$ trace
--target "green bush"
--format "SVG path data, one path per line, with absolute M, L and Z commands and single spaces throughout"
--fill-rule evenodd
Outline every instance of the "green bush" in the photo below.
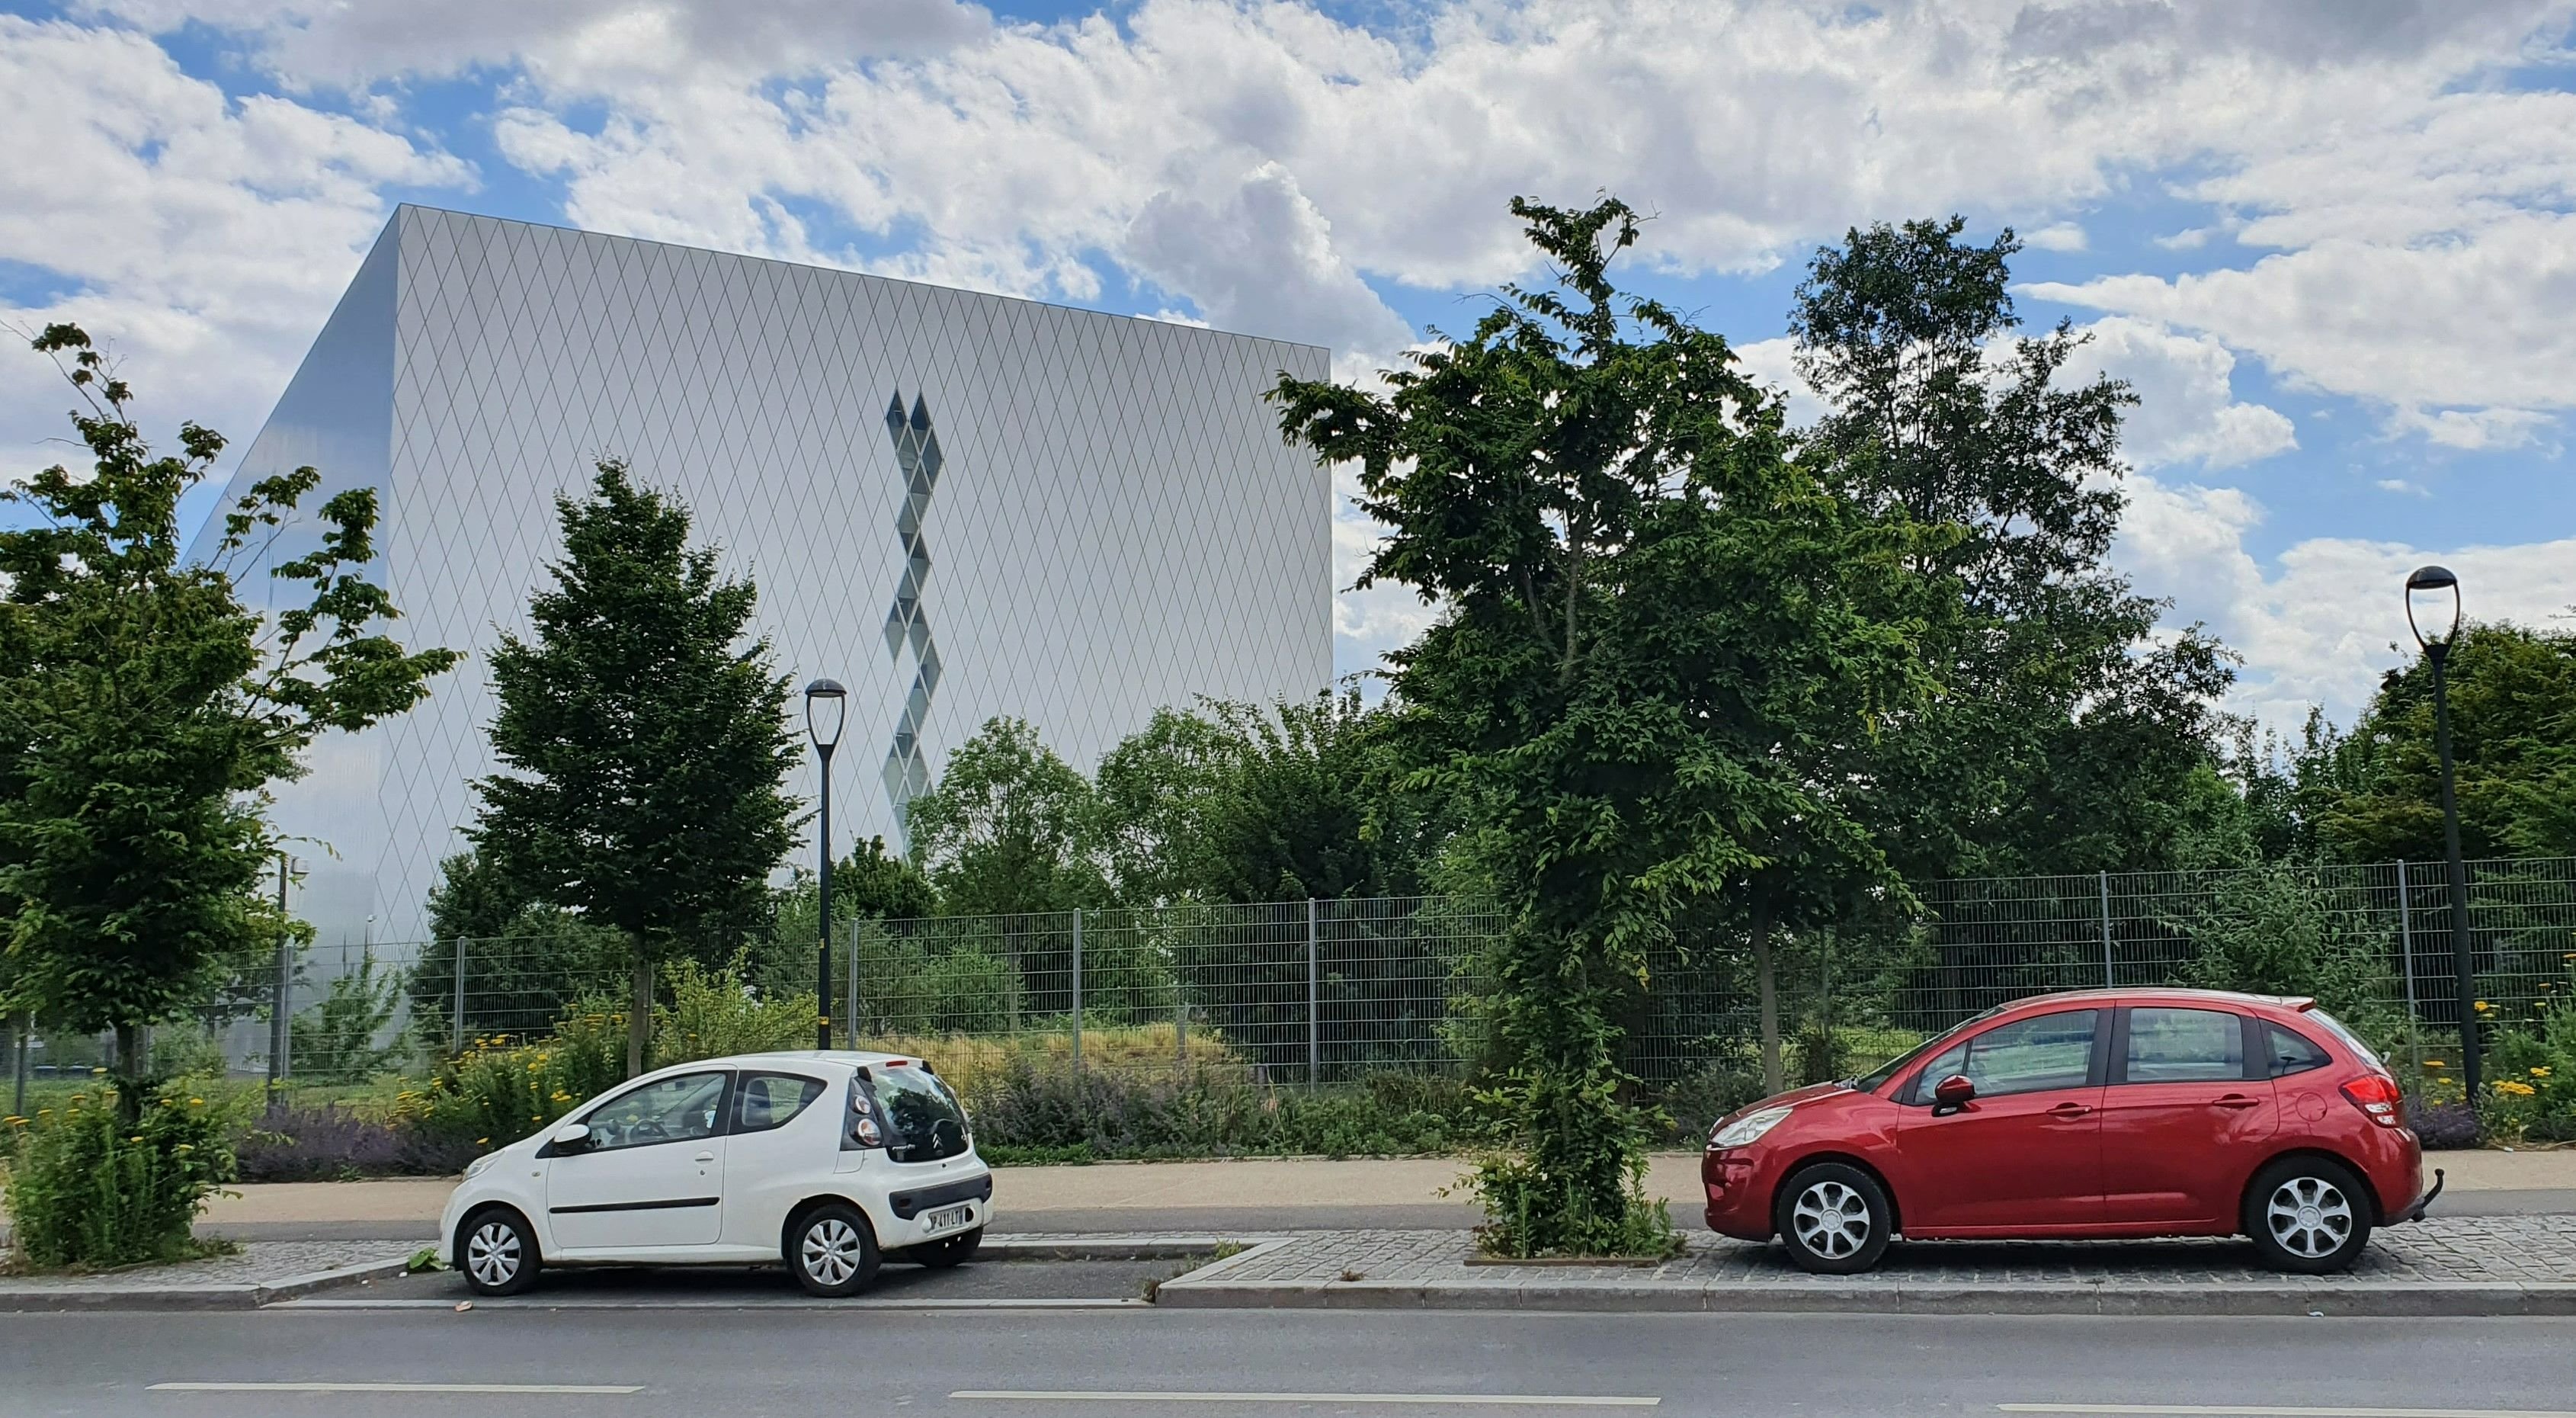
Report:
M 1412 1155 L 1451 1152 L 1482 1145 L 1495 1135 L 1494 1120 L 1461 1083 L 1445 1078 L 1380 1074 L 1363 1083 L 1311 1090 L 1254 1085 L 1237 1074 L 1184 1076 L 1043 1066 L 1025 1055 L 1013 1057 L 978 1090 L 972 1113 L 979 1146 L 996 1156 L 1040 1160 L 1260 1155 Z
M 122 1116 L 116 1091 L 102 1084 L 25 1119 L 13 1119 L 6 1203 L 20 1257 L 34 1266 L 91 1268 L 190 1258 L 205 1252 L 190 1234 L 193 1221 L 210 1194 L 233 1177 L 234 1158 L 227 1142 L 235 1121 L 221 1099 L 172 1090 L 148 1098 L 133 1121 Z
M 435 1076 L 421 1089 L 405 1092 L 397 1100 L 393 1118 L 435 1144 L 484 1152 L 532 1134 L 624 1078 L 625 1016 L 611 1009 L 576 1006 L 559 1019 L 554 1036 L 528 1043 L 491 1035 L 471 1041 L 464 1052 L 443 1062 Z
M 810 1047 L 816 1029 L 817 1001 L 812 991 L 763 994 L 745 981 L 746 956 L 739 954 L 725 966 L 711 971 L 690 960 L 668 965 L 663 973 L 671 1004 L 656 1004 L 649 1066 L 658 1067 L 705 1058 Z
M 292 1069 L 299 1080 L 340 1085 L 362 1082 L 391 1067 L 403 1050 L 403 1040 L 397 1035 L 380 1045 L 377 1040 L 388 1035 L 399 997 L 397 979 L 379 973 L 371 950 L 362 956 L 357 969 L 331 980 L 320 1003 L 290 1019 Z

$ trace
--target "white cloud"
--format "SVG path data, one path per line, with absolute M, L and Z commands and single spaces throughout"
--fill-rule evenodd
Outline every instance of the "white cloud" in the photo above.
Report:
M 918 52 L 978 38 L 989 29 L 989 15 L 979 6 L 944 0 L 455 0 L 83 0 L 81 13 L 115 18 L 159 34 L 192 22 L 255 36 L 265 60 L 293 80 L 355 86 L 390 76 L 448 76 L 478 65 L 526 65 L 552 78 L 598 86 L 709 68 L 744 76 L 804 72 L 864 55 Z
M 2088 339 L 2063 375 L 2075 383 L 2105 373 L 2128 382 L 2141 400 L 2126 419 L 2123 447 L 2128 458 L 2140 467 L 2153 468 L 2190 463 L 2212 470 L 2250 463 L 2297 447 L 2291 419 L 2266 405 L 2235 402 L 2230 384 L 2235 358 L 2214 338 L 2176 334 L 2152 322 L 2114 316 L 2081 328 Z
M 1794 339 L 1783 337 L 1732 346 L 1742 371 L 1757 383 L 1779 390 L 1786 398 L 1786 414 L 1792 428 L 1812 425 L 1829 411 L 1825 403 L 1816 396 L 1800 374 L 1795 363 L 1796 348 Z
M 1378 298 L 1333 248 L 1329 225 L 1282 166 L 1265 162 L 1216 205 L 1163 191 L 1147 201 L 1127 230 L 1124 251 L 1130 264 L 1167 288 L 1187 291 L 1216 326 L 1383 357 L 1391 356 L 1413 343 L 1413 330 Z
M 2088 249 L 2089 243 L 2087 234 L 2082 226 L 2072 221 L 2058 221 L 2024 234 L 2022 239 L 2027 246 L 2037 249 L 2059 252 L 2079 252 Z
M 184 416 L 220 429 L 244 446 L 386 217 L 385 186 L 464 185 L 472 175 L 459 161 L 380 128 L 269 96 L 232 101 L 213 85 L 185 76 L 158 46 L 135 34 L 0 16 L 0 91 L 11 95 L 10 161 L 0 167 L 0 257 L 51 275 L 59 294 L 0 306 L 0 323 L 30 328 L 61 319 L 80 323 L 124 360 L 149 431 L 164 436 Z M 20 475 L 63 455 L 43 441 L 66 433 L 67 390 L 23 347 L 0 361 L 0 476 Z
M 2245 547 L 2245 538 L 2265 517 L 2259 504 L 2239 490 L 2168 484 L 2140 475 L 2129 480 L 2130 508 L 2113 557 L 2144 592 L 2173 598 L 2178 622 L 2205 621 L 2248 662 L 2231 707 L 2284 730 L 2295 730 L 2312 704 L 2345 721 L 2370 697 L 2380 674 L 2413 652 L 2404 619 L 2403 580 L 2412 567 L 2436 560 L 2460 573 L 2471 616 L 2542 624 L 2576 606 L 2576 538 L 2511 546 L 2427 549 L 2394 542 L 2322 537 L 2296 542 L 2267 568 Z

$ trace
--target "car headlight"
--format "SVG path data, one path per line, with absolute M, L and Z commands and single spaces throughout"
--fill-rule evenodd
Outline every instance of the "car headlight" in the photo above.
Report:
M 1786 1105 L 1758 1110 L 1712 1132 L 1708 1145 L 1712 1148 L 1733 1148 L 1751 1145 L 1791 1114 L 1792 1108 Z
M 472 1180 L 488 1169 L 498 1161 L 498 1153 L 480 1156 L 467 1164 L 462 1176 L 466 1180 Z

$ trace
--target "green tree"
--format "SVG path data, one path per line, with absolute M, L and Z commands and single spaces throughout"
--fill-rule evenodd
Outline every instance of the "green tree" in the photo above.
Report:
M 1409 584 L 1446 611 L 1424 638 L 1391 658 L 1414 784 L 1458 802 L 1465 851 L 1511 917 L 1489 957 L 1486 1022 L 1509 1069 L 1500 1092 L 1522 1130 L 1517 1151 L 1480 1169 L 1488 1246 L 1520 1254 L 1620 1251 L 1662 1244 L 1670 1222 L 1641 1196 L 1643 1123 L 1618 1064 L 1616 1012 L 1647 980 L 1648 951 L 1671 943 L 1676 916 L 1723 901 L 1778 862 L 1836 858 L 1889 884 L 1862 827 L 1814 770 L 1920 696 L 1908 559 L 1918 551 L 1901 513 L 1863 513 L 1787 458 L 1780 405 L 1741 375 L 1725 339 L 1611 285 L 1608 264 L 1638 233 L 1632 212 L 1614 199 L 1579 213 L 1515 200 L 1512 208 L 1557 276 L 1550 288 L 1511 287 L 1469 336 L 1414 355 L 1412 367 L 1385 375 L 1393 393 L 1282 380 L 1283 428 L 1329 461 L 1359 463 L 1364 509 L 1390 529 L 1361 579 Z
M 260 480 L 223 515 L 210 559 L 187 562 L 177 516 L 181 497 L 209 472 L 224 440 L 194 423 L 182 425 L 179 454 L 156 454 L 133 422 L 131 392 L 79 327 L 53 324 L 32 343 L 59 360 L 85 406 L 71 415 L 92 466 L 78 475 L 57 464 L 0 493 L 0 503 L 32 514 L 33 524 L 0 532 L 0 903 L 5 903 L 13 990 L 59 1028 L 116 1032 L 123 1106 L 135 1108 L 148 1090 L 141 1033 L 271 950 L 284 925 L 260 888 L 277 848 L 263 817 L 269 785 L 299 775 L 303 751 L 327 731 L 355 731 L 412 707 L 457 657 L 446 649 L 409 653 L 382 628 L 398 617 L 389 596 L 364 574 L 375 555 L 376 494 L 367 488 L 333 494 L 301 525 L 298 503 L 321 483 L 313 467 Z M 266 618 L 242 604 L 237 576 L 287 538 L 312 539 L 309 552 L 275 559 L 269 575 L 303 591 L 301 603 Z
M 556 499 L 566 551 L 530 607 L 534 640 L 504 635 L 490 662 L 500 707 L 490 731 L 494 754 L 507 771 L 477 783 L 483 806 L 470 834 L 481 858 L 517 889 L 622 935 L 630 984 L 628 1069 L 645 1067 L 657 961 L 725 962 L 766 919 L 766 878 L 790 848 L 798 818 L 782 784 L 797 747 L 786 720 L 787 680 L 773 669 L 768 642 L 748 634 L 758 597 L 752 582 L 720 578 L 716 549 L 690 546 L 690 514 L 679 502 L 632 483 L 622 462 L 606 460 L 586 500 Z
M 2465 627 L 2447 668 L 2462 849 L 2468 857 L 2576 855 L 2576 634 L 2483 621 Z M 2302 806 L 2330 851 L 2349 861 L 2440 860 L 2445 852 L 2439 796 L 2431 672 L 2417 657 L 2387 674 L 2348 735 L 2334 736 L 2305 757 L 2301 766 Z
M 1205 700 L 1193 714 L 1167 708 L 1105 757 L 1096 778 L 1101 816 L 1121 898 L 1138 906 L 1182 899 L 1241 902 L 1415 894 L 1422 889 L 1423 861 L 1431 835 L 1417 804 L 1392 791 L 1398 763 L 1388 738 L 1389 716 L 1365 707 L 1354 689 L 1269 706 Z
M 836 916 L 846 910 L 850 918 L 905 919 L 935 915 L 939 905 L 936 889 L 915 862 L 889 852 L 881 835 L 855 846 L 849 855 L 833 865 Z
M 462 1049 L 475 1037 L 525 1035 L 545 1031 L 572 1003 L 616 991 L 630 955 L 619 933 L 554 905 L 533 901 L 475 853 L 465 852 L 446 858 L 426 900 L 432 937 L 403 979 L 415 1030 L 424 1042 Z M 465 959 L 465 1013 L 457 1019 L 456 970 L 460 954 Z
M 2210 707 L 2232 682 L 2231 658 L 2196 628 L 2156 637 L 2162 603 L 2137 595 L 2105 562 L 2121 513 L 2119 435 L 2134 392 L 2115 379 L 2072 380 L 2067 371 L 2082 342 L 2064 323 L 2039 335 L 2023 335 L 2007 288 L 2019 242 L 2009 230 L 1984 246 L 1962 240 L 1962 219 L 1860 228 L 1816 253 L 1790 319 L 1800 372 L 1831 411 L 1802 437 L 1801 456 L 1848 497 L 1959 533 L 1919 543 L 1911 568 L 1941 586 L 1956 611 L 1931 625 L 1925 660 L 1944 692 L 1891 725 L 1868 758 L 1868 815 L 1889 855 L 1911 879 L 2169 866 L 2183 825 L 2169 811 L 2186 779 L 2215 760 L 2220 724 Z
M 1065 911 L 1104 904 L 1108 893 L 1097 845 L 1098 814 L 1092 784 L 1045 745 L 1034 727 L 1024 720 L 998 716 L 952 752 L 936 785 L 909 803 L 905 817 L 914 860 L 922 866 L 947 913 L 959 915 L 1014 914 Z

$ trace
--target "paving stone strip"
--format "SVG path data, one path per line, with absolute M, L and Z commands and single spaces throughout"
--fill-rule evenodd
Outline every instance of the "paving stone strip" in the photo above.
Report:
M 1812 1276 L 1791 1266 L 1778 1250 L 1692 1232 L 1687 1254 L 1659 1266 L 1470 1266 L 1471 1238 L 1456 1232 L 1328 1232 L 1290 1236 L 1164 1284 L 1159 1304 L 1193 1306 L 1671 1309 L 1808 1309 L 2051 1312 L 2576 1314 L 2576 1216 L 2437 1219 L 2378 1232 L 2352 1272 L 2328 1277 L 2290 1277 L 2258 1266 L 2243 1241 L 2224 1240 L 2121 1243 L 1949 1242 L 1898 1245 L 1875 1273 L 1850 1277 Z

